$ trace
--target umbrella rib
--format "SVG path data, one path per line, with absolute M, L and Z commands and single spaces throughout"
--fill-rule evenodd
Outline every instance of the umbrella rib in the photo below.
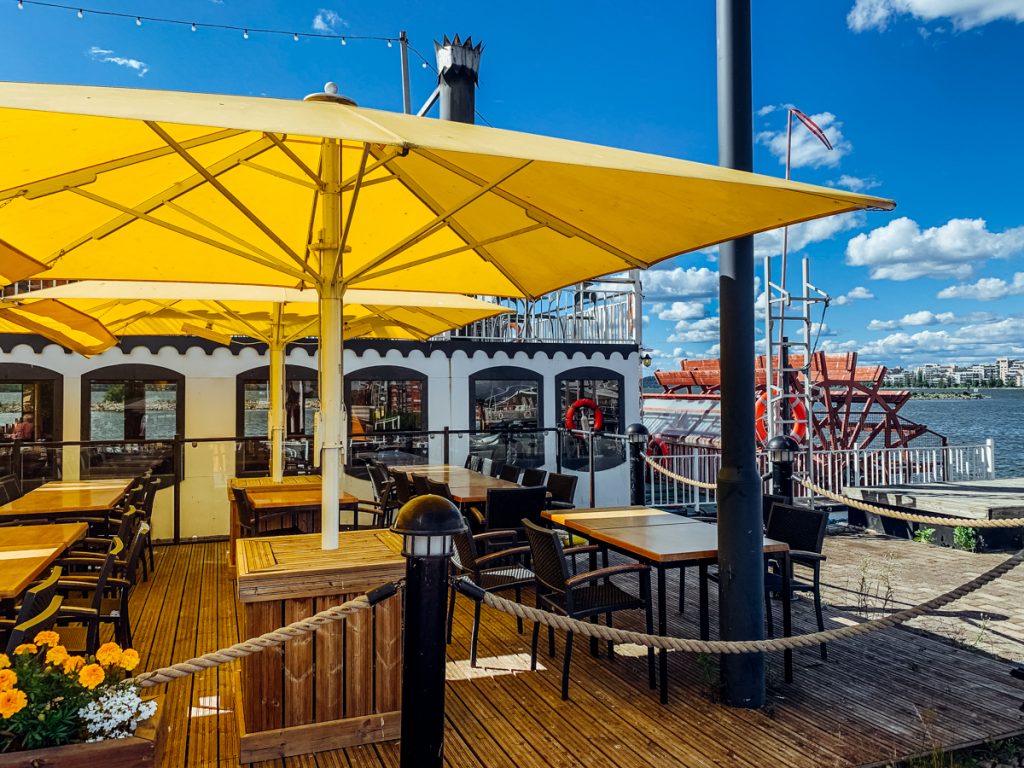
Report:
M 179 226 L 161 220 L 140 211 L 135 210 L 116 202 L 79 188 L 71 188 L 70 191 L 100 204 L 108 206 L 142 220 L 167 229 L 181 235 L 233 254 L 267 267 L 297 277 L 301 280 L 305 280 L 307 276 L 303 273 L 293 269 L 282 263 L 275 260 L 270 262 L 256 255 L 217 241 Z M 53 260 L 63 254 L 57 253 Z
M 294 184 L 310 189 L 318 189 L 318 186 L 302 178 L 273 169 L 248 160 L 244 160 L 239 163 L 246 167 L 275 177 Z
M 284 139 L 273 133 L 264 133 L 290 160 L 312 180 L 318 190 L 322 190 L 324 186 L 323 180 L 319 174 L 311 169 L 293 150 L 286 145 Z
M 473 242 L 435 254 L 398 265 L 365 273 L 357 280 L 350 280 L 349 283 L 358 283 L 417 266 L 466 251 L 471 251 L 483 246 L 492 244 L 523 235 L 544 227 L 544 224 L 537 223 L 532 225 L 481 240 Z
M 63 249 L 62 254 L 69 253 L 92 239 L 100 239 L 114 233 L 137 218 L 134 211 L 140 210 L 149 213 L 177 198 L 193 190 L 206 181 L 199 173 L 194 175 L 175 184 L 135 206 L 130 213 L 117 217 L 77 239 Z M 274 145 L 267 140 L 262 138 L 211 165 L 210 170 L 214 175 L 219 175 L 234 167 L 241 161 L 251 159 L 268 150 Z M 167 148 L 164 154 L 170 154 L 174 151 Z
M 320 318 L 314 318 L 284 339 L 284 343 L 289 343 L 297 339 L 310 335 L 309 331 L 318 324 Z
M 175 203 L 168 201 L 165 206 L 227 238 L 241 247 L 249 249 L 253 254 L 261 257 L 269 263 L 286 265 L 271 254 L 265 251 L 254 244 L 199 215 Z
M 556 231 L 564 230 L 617 257 L 634 267 L 645 269 L 648 265 L 622 250 L 538 207 L 509 192 L 499 189 L 493 189 L 494 194 L 504 200 L 524 210 L 529 217 L 539 221 Z M 484 179 L 427 150 L 418 149 L 417 154 L 471 182 L 480 185 L 488 183 Z
M 216 299 L 213 303 L 231 318 L 253 331 L 252 337 L 269 343 L 269 336 L 265 333 L 260 331 L 256 325 L 250 322 L 233 310 L 222 301 Z
M 530 165 L 532 161 L 527 160 L 520 163 L 496 179 L 481 186 L 474 192 L 450 208 L 440 211 L 435 211 L 435 218 L 407 236 L 375 258 L 354 273 L 350 279 L 355 279 L 401 252 L 428 237 L 447 223 L 455 215 Z
M 0 191 L 0 201 L 20 196 L 31 198 L 62 191 L 68 186 L 76 186 L 80 184 L 93 182 L 99 174 L 120 169 L 172 154 L 173 150 L 169 147 L 160 147 L 91 166 L 76 169 L 28 184 Z M 246 132 L 241 129 L 226 129 L 209 134 L 182 141 L 180 145 L 189 149 L 231 138 Z
M 348 214 L 341 230 L 341 238 L 339 246 L 338 257 L 335 263 L 334 277 L 337 277 L 342 268 L 342 261 L 351 227 L 361 186 L 362 179 L 364 178 L 367 161 L 369 154 L 369 146 L 364 144 L 359 167 L 352 192 Z
M 243 203 L 200 163 L 158 124 L 154 121 L 146 121 L 146 125 L 152 130 L 180 156 L 216 190 L 258 228 L 301 268 L 306 269 L 302 258 L 270 227 Z
M 363 305 L 369 310 L 378 316 L 403 329 L 409 333 L 416 339 L 422 341 L 431 337 L 431 335 L 421 331 L 408 323 L 400 320 L 390 313 L 375 305 Z

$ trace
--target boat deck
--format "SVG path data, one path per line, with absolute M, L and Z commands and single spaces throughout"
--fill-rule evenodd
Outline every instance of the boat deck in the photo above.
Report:
M 938 482 L 921 484 L 857 487 L 844 487 L 841 492 L 851 498 L 870 503 L 882 504 L 942 516 L 965 518 L 965 522 L 976 520 L 1011 518 L 1024 516 L 1024 478 L 1002 478 L 991 480 L 979 480 L 959 482 Z
M 541 653 L 542 671 L 528 672 L 528 634 L 517 635 L 513 618 L 485 609 L 480 650 L 482 670 L 468 667 L 469 601 L 461 598 L 453 644 L 449 647 L 446 756 L 448 766 L 559 766 L 639 768 L 643 766 L 831 766 L 884 765 L 895 759 L 1024 733 L 1024 685 L 1009 676 L 1009 658 L 1021 658 L 1024 614 L 1020 598 L 1023 574 L 1014 574 L 951 608 L 941 622 L 916 631 L 890 630 L 830 647 L 829 662 L 822 663 L 815 649 L 795 653 L 795 683 L 782 684 L 781 654 L 769 658 L 770 705 L 762 711 L 733 710 L 716 703 L 717 661 L 672 653 L 670 703 L 663 707 L 647 685 L 643 656 L 590 657 L 583 642 L 574 656 L 570 702 L 559 698 L 561 639 L 554 660 Z M 133 593 L 135 643 L 148 670 L 237 642 L 240 624 L 225 542 L 158 547 L 156 576 Z M 828 610 L 828 627 L 942 591 L 942 582 L 958 583 L 1000 559 L 868 536 L 828 538 L 827 598 L 849 610 Z M 171 725 L 164 766 L 237 766 L 238 740 L 234 708 L 238 662 L 165 685 L 165 717 Z M 256 766 L 398 766 L 398 743 L 394 742 L 252 764 Z M 967 610 L 976 604 L 996 607 L 983 630 L 1001 635 L 996 655 L 979 650 L 972 623 L 962 638 L 955 635 L 961 622 L 976 622 L 984 610 Z M 696 637 L 695 584 L 690 576 L 686 614 L 672 617 L 671 632 Z M 796 632 L 810 631 L 814 622 L 808 601 L 793 606 Z M 917 583 L 932 571 L 941 577 L 938 583 Z M 895 552 L 903 567 L 895 574 L 889 552 Z

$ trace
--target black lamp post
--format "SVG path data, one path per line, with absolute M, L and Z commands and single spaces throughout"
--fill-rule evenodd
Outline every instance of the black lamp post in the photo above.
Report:
M 628 425 L 625 431 L 629 441 L 630 467 L 630 504 L 635 505 L 646 505 L 646 499 L 644 473 L 644 461 L 642 453 L 644 447 L 647 443 L 649 436 L 649 430 L 641 423 L 635 423 Z
M 770 439 L 766 446 L 772 466 L 771 473 L 773 495 L 784 497 L 789 504 L 793 502 L 793 464 L 800 447 L 796 440 L 789 436 L 775 436 Z
M 403 536 L 403 554 L 407 559 L 403 646 L 403 665 L 400 768 L 441 768 L 443 761 L 446 647 L 445 640 L 446 604 L 449 564 L 453 551 L 453 536 L 464 531 L 467 525 L 457 507 L 449 501 L 437 495 L 423 495 L 412 499 L 401 508 L 391 530 Z

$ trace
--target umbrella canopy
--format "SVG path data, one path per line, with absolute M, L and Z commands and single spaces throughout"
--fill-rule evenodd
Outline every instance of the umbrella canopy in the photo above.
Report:
M 29 333 L 41 335 L 58 344 L 87 357 L 100 353 L 116 344 L 117 339 L 100 321 L 86 313 L 50 298 L 26 304 L 0 298 L 0 334 L 20 334 Z
M 87 87 L 0 83 L 0 275 L 14 281 L 37 267 L 39 278 L 212 282 L 314 288 L 320 296 L 323 427 L 323 546 L 337 547 L 337 503 L 343 447 L 341 327 L 343 290 L 353 287 L 534 297 L 573 283 L 630 268 L 645 267 L 686 251 L 806 220 L 864 208 L 892 208 L 891 201 L 662 157 L 507 131 L 369 110 L 333 102 L 329 93 L 304 101 Z

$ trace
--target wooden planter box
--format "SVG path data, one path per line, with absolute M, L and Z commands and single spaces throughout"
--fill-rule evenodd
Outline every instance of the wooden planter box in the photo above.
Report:
M 163 697 L 157 697 L 158 707 L 153 717 L 139 725 L 133 737 L 90 743 L 80 743 L 48 748 L 6 753 L 0 753 L 0 768 L 111 768 L 135 768 L 139 766 L 156 767 L 160 765 L 167 728 L 163 715 Z

